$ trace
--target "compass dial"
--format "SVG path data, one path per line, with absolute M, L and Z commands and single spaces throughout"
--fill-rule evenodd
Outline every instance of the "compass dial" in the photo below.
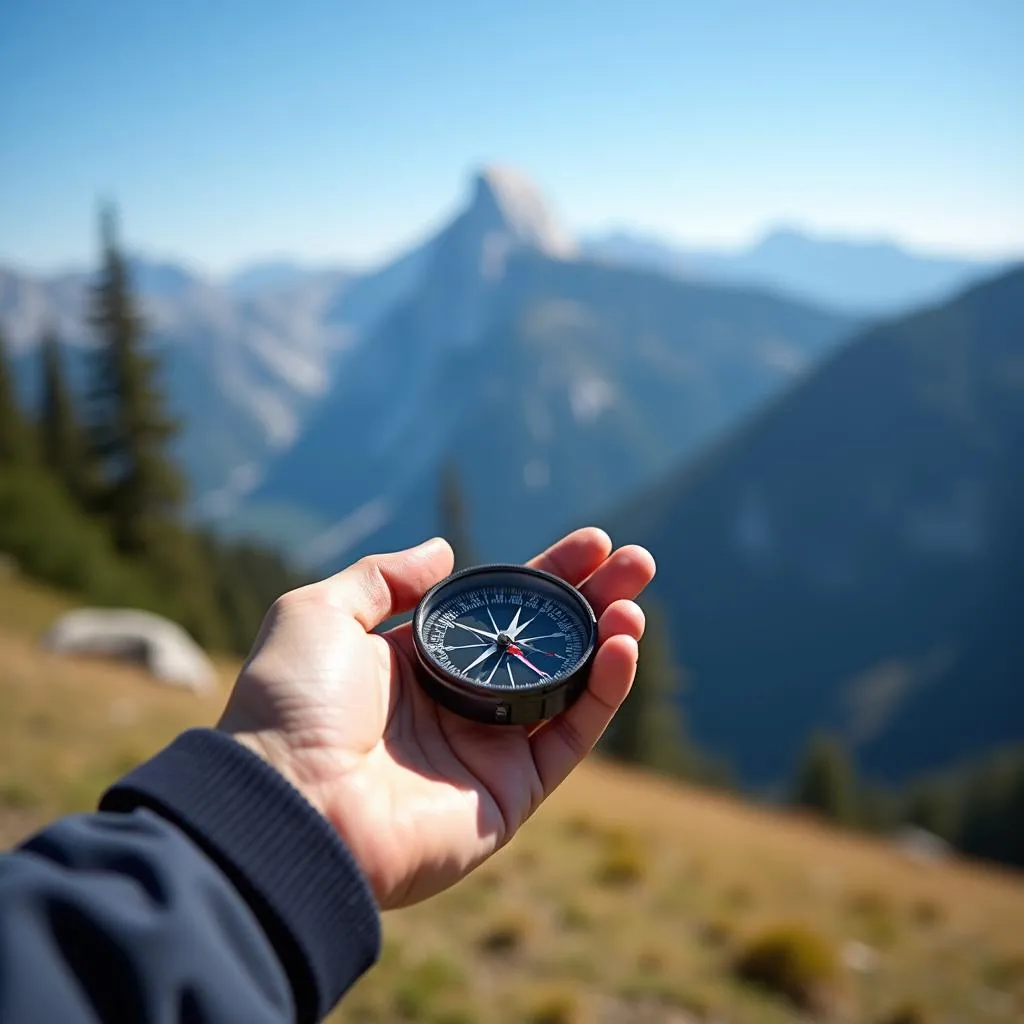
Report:
M 521 724 L 550 717 L 566 707 L 582 692 L 595 645 L 596 627 L 591 607 L 577 590 L 551 574 L 518 566 L 483 566 L 454 574 L 427 593 L 414 616 L 414 635 L 425 689 L 441 703 L 460 714 L 480 721 Z

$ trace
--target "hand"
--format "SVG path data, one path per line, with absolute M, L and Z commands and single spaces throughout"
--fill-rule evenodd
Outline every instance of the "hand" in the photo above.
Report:
M 606 533 L 589 527 L 569 535 L 529 563 L 581 586 L 599 618 L 599 645 L 585 694 L 565 713 L 535 728 L 483 725 L 460 718 L 429 700 L 417 683 L 410 625 L 404 624 L 382 635 L 370 632 L 390 615 L 411 609 L 428 588 L 452 571 L 453 555 L 447 543 L 439 538 L 402 552 L 364 558 L 330 578 L 284 594 L 268 612 L 252 652 L 235 685 L 219 726 L 273 764 L 330 821 L 360 864 L 383 909 L 414 903 L 449 887 L 502 846 L 593 747 L 629 691 L 645 619 L 633 599 L 654 576 L 654 561 L 645 549 L 630 545 L 613 552 Z

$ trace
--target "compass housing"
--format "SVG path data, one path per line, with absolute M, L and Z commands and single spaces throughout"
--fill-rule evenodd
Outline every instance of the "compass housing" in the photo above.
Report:
M 419 663 L 418 680 L 427 694 L 444 707 L 465 718 L 489 724 L 527 725 L 551 718 L 568 708 L 584 691 L 596 649 L 597 625 L 593 610 L 580 591 L 553 574 L 520 565 L 490 564 L 463 569 L 438 582 L 419 602 L 412 621 L 414 644 Z

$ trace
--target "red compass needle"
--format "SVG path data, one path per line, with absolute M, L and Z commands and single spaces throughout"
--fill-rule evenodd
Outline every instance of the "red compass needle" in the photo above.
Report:
M 525 656 L 516 644 L 510 644 L 506 649 L 508 653 L 515 657 L 540 676 L 544 678 L 549 678 L 547 673 L 533 665 Z

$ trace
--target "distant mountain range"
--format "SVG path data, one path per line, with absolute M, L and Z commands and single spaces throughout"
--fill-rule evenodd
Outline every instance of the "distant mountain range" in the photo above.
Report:
M 733 762 L 748 782 L 767 783 L 786 777 L 811 728 L 830 728 L 848 737 L 868 774 L 898 780 L 1024 737 L 1024 385 L 1024 268 L 1017 268 L 940 306 L 868 328 L 763 411 L 613 517 L 613 532 L 650 546 L 660 566 L 651 597 L 663 606 L 690 683 L 686 703 L 693 733 Z
M 789 227 L 772 230 L 752 246 L 732 251 L 681 247 L 651 236 L 626 232 L 613 232 L 583 240 L 582 251 L 593 258 L 617 264 L 657 270 L 697 282 L 728 283 L 765 287 L 823 306 L 860 315 L 890 315 L 945 298 L 957 290 L 1001 268 L 1000 262 L 917 254 L 889 241 L 863 241 L 815 236 Z
M 866 309 L 908 302 L 985 268 L 975 263 L 921 259 L 889 247 L 815 241 L 793 233 L 773 236 L 746 254 L 683 253 L 647 240 L 619 236 L 577 243 L 558 223 L 534 185 L 509 170 L 491 169 L 477 176 L 466 210 L 436 235 L 370 274 L 277 260 L 254 264 L 218 282 L 171 263 L 132 259 L 133 276 L 154 341 L 161 348 L 172 409 L 186 425 L 178 446 L 194 486 L 196 515 L 282 542 L 312 564 L 349 556 L 363 545 L 409 539 L 432 526 L 438 463 L 452 456 L 461 469 L 481 553 L 509 556 L 653 479 L 793 380 L 843 337 Z M 0 320 L 15 348 L 26 394 L 35 393 L 34 348 L 45 326 L 53 325 L 74 355 L 87 350 L 87 273 L 39 277 L 0 267 Z

